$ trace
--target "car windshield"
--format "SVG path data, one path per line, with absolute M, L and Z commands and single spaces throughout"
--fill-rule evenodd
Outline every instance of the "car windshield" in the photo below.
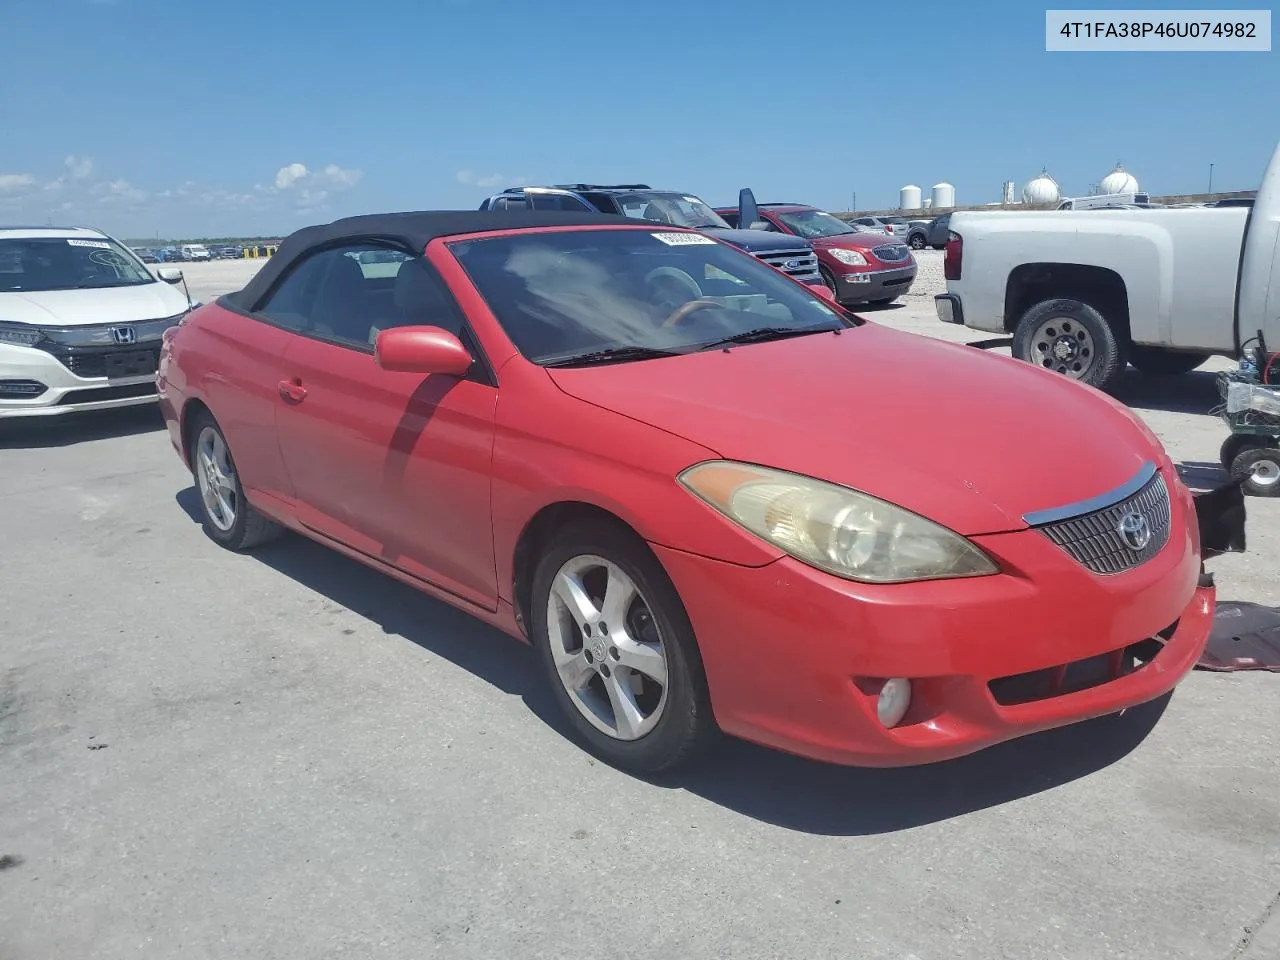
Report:
M 852 234 L 861 232 L 857 227 L 830 214 L 819 210 L 804 210 L 795 212 L 779 213 L 775 216 L 795 234 L 806 238 L 827 237 Z
M 647 191 L 614 195 L 614 199 L 624 215 L 694 229 L 712 228 L 719 229 L 731 229 L 730 225 L 706 203 L 693 195 L 670 192 Z
M 0 239 L 0 291 L 23 292 L 87 289 L 139 285 L 157 282 L 154 276 L 141 265 L 134 256 L 113 241 L 99 238 L 42 238 Z
M 853 326 L 856 322 L 810 290 L 748 254 L 699 234 L 614 229 L 532 233 L 456 241 L 449 246 L 520 352 L 532 362 L 561 364 L 604 359 L 630 360 L 707 349 L 732 343 L 808 334 Z

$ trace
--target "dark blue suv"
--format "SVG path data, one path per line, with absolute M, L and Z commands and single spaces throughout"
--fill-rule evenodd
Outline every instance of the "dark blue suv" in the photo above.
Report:
M 602 185 L 576 183 L 551 186 L 512 187 L 488 198 L 480 205 L 480 210 L 543 210 L 592 211 L 641 219 L 694 229 L 720 239 L 749 253 L 801 282 L 816 285 L 823 285 L 815 251 L 808 242 L 798 237 L 750 229 L 735 229 L 711 207 L 694 195 L 675 191 L 656 190 L 644 184 Z

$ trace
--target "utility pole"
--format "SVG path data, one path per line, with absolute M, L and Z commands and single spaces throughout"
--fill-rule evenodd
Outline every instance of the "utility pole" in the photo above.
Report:
M 1213 190 L 1213 174 L 1214 164 L 1211 162 L 1209 165 L 1209 174 L 1208 193 L 1212 194 Z
M 858 208 L 857 207 L 856 190 L 852 192 L 851 199 L 851 203 L 850 212 L 856 212 Z

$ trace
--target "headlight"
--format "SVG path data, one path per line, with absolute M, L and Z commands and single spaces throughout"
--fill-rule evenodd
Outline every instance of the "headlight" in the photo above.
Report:
M 28 346 L 33 346 L 44 338 L 40 330 L 22 324 L 0 323 L 0 343 Z
M 738 462 L 708 461 L 685 470 L 677 478 L 685 487 L 734 522 L 805 563 L 846 579 L 869 583 L 890 583 L 992 575 L 999 569 L 976 545 L 955 533 L 893 504 L 845 487 L 801 475 Z
M 868 261 L 864 255 L 857 251 L 838 248 L 833 248 L 828 251 L 834 258 L 847 265 L 867 265 Z

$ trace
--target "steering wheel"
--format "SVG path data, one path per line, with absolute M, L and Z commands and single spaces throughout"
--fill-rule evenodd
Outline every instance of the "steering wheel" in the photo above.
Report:
M 722 307 L 720 303 L 714 300 L 699 298 L 685 303 L 675 310 L 660 324 L 660 328 L 668 328 L 673 327 L 681 323 L 694 312 L 711 307 Z

